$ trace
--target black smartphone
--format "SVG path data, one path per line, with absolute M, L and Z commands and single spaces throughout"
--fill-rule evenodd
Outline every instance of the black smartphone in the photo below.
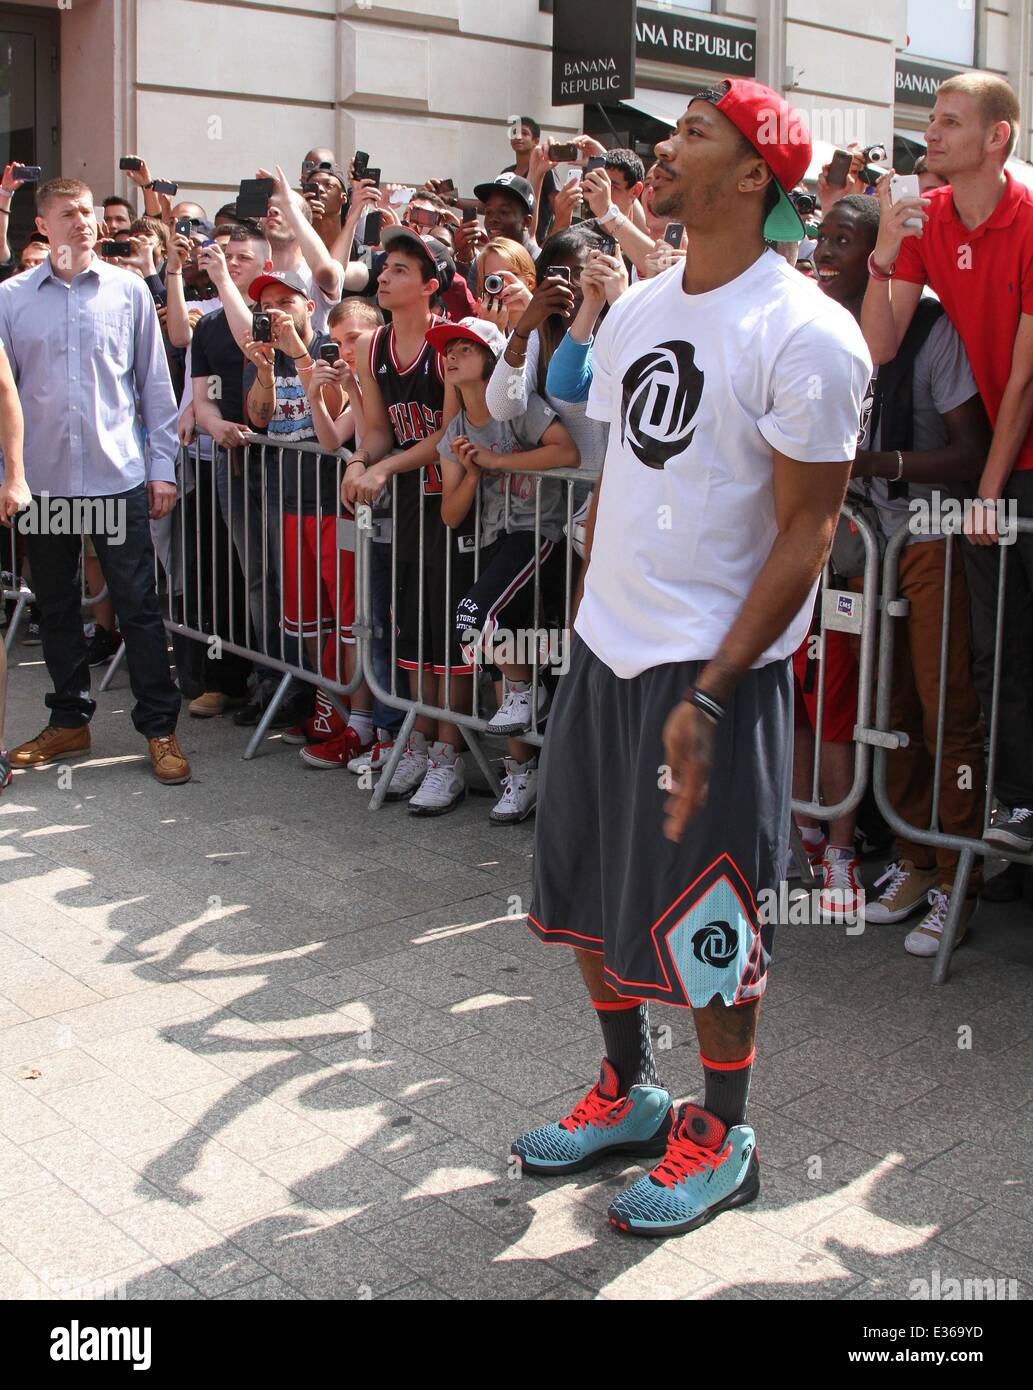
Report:
M 585 168 L 585 173 L 591 172 L 596 169 L 605 168 L 605 156 L 593 156 L 588 159 Z
M 273 179 L 245 179 L 240 182 L 236 203 L 237 214 L 242 217 L 261 218 L 266 216 L 270 197 L 273 193 L 274 183 Z
M 608 256 L 617 256 L 618 252 L 616 239 L 611 236 L 600 234 L 602 243 L 600 249 L 602 253 Z
M 319 184 L 310 182 L 302 185 L 302 193 L 308 197 L 321 198 L 324 191 Z
M 549 276 L 560 279 L 569 285 L 572 279 L 572 273 L 570 267 L 562 265 L 555 265 L 549 271 Z
M 438 180 L 439 194 L 454 194 L 456 190 L 454 182 L 451 178 Z
M 382 170 L 379 167 L 375 168 L 367 168 L 364 178 L 371 180 L 379 186 L 381 179 Z
M 366 177 L 366 171 L 368 167 L 370 157 L 368 153 L 363 151 L 356 151 L 354 156 L 353 165 L 353 179 L 356 181 Z
M 548 150 L 549 159 L 554 162 L 576 162 L 580 156 L 580 149 L 576 144 L 570 143 L 554 144 Z
M 462 220 L 465 225 L 476 221 L 478 215 L 476 209 L 467 207 L 463 209 L 462 216 Z
M 152 184 L 153 191 L 159 194 L 164 194 L 173 198 L 178 192 L 178 185 L 175 181 L 161 180 L 154 180 Z
M 118 170 L 129 171 L 136 171 L 141 169 L 143 164 L 143 160 L 135 157 L 122 157 L 119 161 Z
M 105 257 L 130 257 L 133 252 L 132 244 L 127 241 L 104 240 L 100 244 L 100 256 Z
M 837 149 L 829 165 L 828 181 L 830 186 L 841 187 L 845 185 L 848 177 L 853 156 L 847 151 Z
M 37 166 L 21 165 L 14 168 L 11 176 L 14 182 L 39 182 L 42 172 L 41 166 Z
M 375 247 L 379 245 L 381 239 L 383 214 L 378 210 L 367 215 L 363 235 L 363 241 L 366 246 Z
M 187 218 L 180 218 L 175 221 L 174 226 L 175 234 L 188 237 L 191 235 L 193 229 L 191 219 Z
M 673 222 L 666 225 L 664 233 L 664 240 L 668 245 L 674 249 L 680 249 L 684 232 L 684 224 Z
M 407 219 L 410 225 L 426 228 L 436 226 L 439 221 L 439 213 L 434 209 L 414 207 L 409 209 Z
M 268 313 L 257 311 L 252 315 L 252 338 L 254 342 L 268 343 L 272 342 L 271 327 L 271 320 Z
M 319 359 L 332 365 L 336 363 L 340 357 L 340 350 L 338 344 L 334 342 L 329 342 L 321 345 L 318 350 Z

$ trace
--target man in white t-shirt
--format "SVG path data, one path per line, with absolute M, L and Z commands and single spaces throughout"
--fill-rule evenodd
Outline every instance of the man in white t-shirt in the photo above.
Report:
M 645 1236 L 680 1233 L 753 1199 L 760 1189 L 755 1136 L 744 1122 L 757 1019 L 771 947 L 770 897 L 785 876 L 791 787 L 792 685 L 788 659 L 805 634 L 856 448 L 859 412 L 872 364 L 855 320 L 763 243 L 803 237 L 803 227 L 788 196 L 811 161 L 810 139 L 802 120 L 777 93 L 750 80 L 734 80 L 691 100 L 674 136 L 656 147 L 654 210 L 687 226 L 688 259 L 624 294 L 611 309 L 594 346 L 589 415 L 610 424 L 608 452 L 588 523 L 588 553 L 569 671 L 560 684 L 547 733 L 540 776 L 531 929 L 545 942 L 573 946 L 606 1043 L 600 1081 L 565 1119 L 521 1136 L 512 1149 L 528 1173 L 570 1173 L 613 1151 L 657 1156 L 658 1166 L 617 1197 L 608 1211 L 613 1227 Z M 693 1009 L 706 1080 L 705 1103 L 675 1110 L 655 1071 L 646 1000 Z
M 258 177 L 274 177 L 274 187 L 267 213 L 260 223 L 270 247 L 271 269 L 278 273 L 291 273 L 300 277 L 313 303 L 312 325 L 315 332 L 326 333 L 329 309 L 342 298 L 344 283 L 344 267 L 332 257 L 312 224 L 312 211 L 304 196 L 290 189 L 281 167 L 276 165 L 275 176 L 259 169 Z

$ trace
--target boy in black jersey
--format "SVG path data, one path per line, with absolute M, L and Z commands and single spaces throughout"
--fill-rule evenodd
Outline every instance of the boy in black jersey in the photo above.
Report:
M 411 696 L 428 705 L 465 711 L 471 707 L 472 669 L 462 654 L 446 602 L 446 556 L 451 545 L 451 597 L 466 592 L 473 580 L 473 546 L 470 537 L 449 532 L 440 519 L 441 480 L 437 456 L 444 425 L 457 413 L 454 393 L 445 387 L 440 355 L 426 342 L 426 332 L 442 320 L 431 307 L 436 297 L 450 286 L 456 270 L 444 246 L 432 238 L 425 240 L 409 228 L 386 229 L 383 240 L 388 255 L 378 280 L 378 303 L 392 314 L 392 323 L 361 340 L 355 349 L 366 424 L 362 447 L 353 454 L 341 487 L 346 504 L 374 503 L 389 484 L 398 488 L 394 541 L 397 572 L 395 611 L 398 665 L 408 672 Z M 440 815 L 456 806 L 466 791 L 460 728 L 454 723 L 420 715 L 391 781 L 387 799 L 411 798 L 409 811 L 418 815 Z M 422 612 L 420 561 L 421 514 L 423 543 Z

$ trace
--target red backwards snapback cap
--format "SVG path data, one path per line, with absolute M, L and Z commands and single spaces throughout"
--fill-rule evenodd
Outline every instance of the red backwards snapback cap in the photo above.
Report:
M 730 120 L 767 163 L 773 174 L 779 191 L 779 201 L 764 222 L 763 234 L 769 241 L 800 241 L 805 235 L 803 223 L 788 195 L 805 175 L 812 158 L 811 136 L 804 117 L 773 89 L 750 79 L 729 79 L 714 89 L 699 92 L 693 99 L 704 99 L 710 102 Z

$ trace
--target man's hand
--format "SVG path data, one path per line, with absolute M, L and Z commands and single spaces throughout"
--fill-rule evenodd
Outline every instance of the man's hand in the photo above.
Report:
M 594 217 L 602 216 L 613 201 L 612 194 L 612 181 L 604 168 L 597 168 L 583 175 L 582 184 L 582 194 Z
M 582 134 L 574 137 L 571 143 L 576 144 L 581 152 L 581 159 L 587 163 L 587 158 L 605 156 L 607 152 L 606 147 L 593 137 L 586 134 Z
M 367 469 L 357 481 L 353 490 L 356 502 L 374 505 L 389 482 L 389 474 L 382 462 Z
M 306 354 L 306 347 L 299 335 L 292 316 L 282 310 L 270 309 L 269 314 L 273 344 L 293 359 Z
M 999 499 L 986 494 L 979 488 L 977 497 L 965 511 L 964 535 L 969 542 L 975 545 L 989 546 L 998 544 L 1000 539 L 997 523 L 997 504 Z
M 159 219 L 169 230 L 170 236 L 174 234 L 175 218 L 172 211 L 173 205 L 171 196 L 164 193 L 158 194 L 159 212 Z
M 193 247 L 190 238 L 181 234 L 176 234 L 169 239 L 167 254 L 167 271 L 178 272 L 182 270 L 183 266 L 191 260 Z
M 341 503 L 352 510 L 356 504 L 358 486 L 367 471 L 365 463 L 361 459 L 348 462 L 342 476 L 341 489 Z
M 652 278 L 673 266 L 676 260 L 685 258 L 686 252 L 682 249 L 676 250 L 668 245 L 663 239 L 659 239 L 654 242 L 654 248 L 645 257 L 639 273 L 644 278 Z
M 715 728 L 713 721 L 693 704 L 683 700 L 672 711 L 664 727 L 663 736 L 665 756 L 671 775 L 671 793 L 665 804 L 664 836 L 675 844 L 680 840 L 688 821 L 702 809 L 706 800 L 712 763 Z
M 210 245 L 199 248 L 197 258 L 199 267 L 205 271 L 216 288 L 220 288 L 225 285 L 229 277 L 229 273 L 224 251 L 221 245 L 217 242 L 213 241 Z
M 8 205 L 10 200 L 21 185 L 21 181 L 14 180 L 13 174 L 16 169 L 23 167 L 18 161 L 13 161 L 4 166 L 2 177 L 0 177 L 0 195 L 4 200 L 4 206 Z
M 276 164 L 274 173 L 264 169 L 259 169 L 256 174 L 256 179 L 273 179 L 273 190 L 269 200 L 269 208 L 275 208 L 279 212 L 285 223 L 288 223 L 288 215 L 292 202 L 292 196 L 289 183 L 284 172 L 280 166 Z
M 482 247 L 486 245 L 489 239 L 484 229 L 478 221 L 463 222 L 454 234 L 454 241 L 456 254 L 455 260 L 458 265 L 470 265 Z
M 573 214 L 582 203 L 582 193 L 580 180 L 573 179 L 562 186 L 553 196 L 553 207 L 554 219 L 561 229 L 570 225 L 573 219 Z
M 142 160 L 139 169 L 133 169 L 125 170 L 126 175 L 129 180 L 140 188 L 146 188 L 147 184 L 153 181 L 146 161 Z M 127 158 L 140 158 L 139 156 L 133 155 L 128 155 Z
M 149 515 L 151 520 L 158 520 L 169 514 L 175 506 L 177 498 L 177 488 L 175 484 L 161 481 L 154 481 L 147 484 L 149 503 Z
M 317 398 L 323 387 L 334 385 L 346 390 L 346 381 L 350 373 L 342 358 L 333 364 L 317 358 L 308 374 L 308 379 L 305 385 L 306 394 L 310 400 Z
M 874 264 L 885 273 L 896 261 L 904 238 L 910 236 L 923 236 L 924 225 L 928 220 L 928 200 L 907 198 L 893 205 L 891 197 L 891 182 L 893 175 L 888 172 L 877 181 L 876 189 L 880 205 L 879 229 L 874 251 Z M 906 226 L 907 220 L 918 218 L 922 224 L 919 228 Z
M 541 144 L 533 146 L 529 156 L 528 181 L 534 185 L 539 176 L 543 178 L 552 166 L 547 151 Z
M 326 212 L 326 206 L 322 196 L 322 189 L 319 194 L 306 192 L 302 189 L 302 195 L 308 204 L 311 211 L 314 225 L 318 223 L 324 218 Z
M 192 404 L 185 408 L 179 418 L 177 432 L 180 444 L 184 446 L 190 446 L 195 436 L 196 424 L 193 406 Z
M 865 184 L 859 176 L 866 163 L 858 141 L 853 141 L 845 148 L 853 155 L 844 185 L 831 185 L 828 180 L 829 164 L 823 165 L 817 181 L 818 205 L 823 213 L 828 212 L 835 202 L 850 194 L 864 194 Z
M 0 523 L 9 527 L 17 513 L 30 505 L 31 495 L 29 488 L 22 476 L 16 481 L 12 483 L 5 480 L 0 483 Z
M 271 372 L 274 364 L 274 348 L 272 343 L 256 342 L 252 338 L 246 337 L 242 349 L 245 356 L 260 369 L 264 368 Z
M 212 436 L 217 445 L 225 449 L 229 449 L 241 446 L 246 443 L 246 427 L 242 424 L 227 420 L 221 420 L 213 429 Z

